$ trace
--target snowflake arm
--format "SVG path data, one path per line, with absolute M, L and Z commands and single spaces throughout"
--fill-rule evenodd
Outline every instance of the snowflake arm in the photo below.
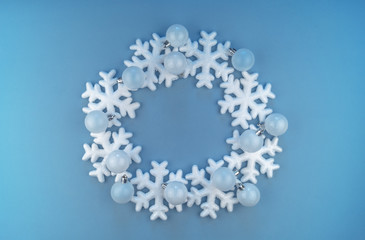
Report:
M 96 177 L 97 177 L 98 181 L 100 182 L 104 182 L 106 177 L 110 176 L 110 172 L 106 167 L 105 161 L 101 161 L 103 162 L 97 162 L 93 164 L 93 167 L 96 169 L 89 172 L 89 176 Z

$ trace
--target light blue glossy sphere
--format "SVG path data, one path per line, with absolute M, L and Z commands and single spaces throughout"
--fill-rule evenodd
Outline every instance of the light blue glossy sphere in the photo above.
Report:
M 120 182 L 116 182 L 118 183 L 114 183 L 111 189 L 111 196 L 114 201 L 120 204 L 123 204 L 129 202 L 132 198 L 134 194 L 134 189 L 133 185 L 129 182 L 124 183 Z
M 173 182 L 169 182 L 164 190 L 164 197 L 167 201 L 169 203 L 173 205 L 179 205 L 184 203 L 187 199 L 188 192 L 186 187 L 185 184 L 182 183 L 177 181 L 171 181 Z
M 187 61 L 185 55 L 179 52 L 170 52 L 164 59 L 164 65 L 167 71 L 173 74 L 177 75 L 182 74 L 185 70 L 187 66 Z
M 108 126 L 108 119 L 107 115 L 103 112 L 98 110 L 95 110 L 90 112 L 86 115 L 84 123 L 86 128 L 92 133 L 98 133 L 105 132 Z
M 227 191 L 233 189 L 233 186 L 234 188 L 236 182 L 236 178 L 233 171 L 230 169 L 226 167 L 220 167 L 213 173 L 212 178 L 212 182 L 215 187 L 222 191 Z
M 265 123 L 264 123 L 266 131 L 273 136 L 279 136 L 283 134 L 287 131 L 288 127 L 288 122 L 286 118 L 286 117 L 281 114 L 277 113 L 272 113 L 274 114 L 270 114 L 265 120 Z
M 254 206 L 259 202 L 260 198 L 260 192 L 258 188 L 253 184 L 249 183 L 244 183 L 244 189 L 242 190 L 237 190 L 237 198 L 240 203 L 244 206 L 248 207 L 252 207 Z
M 125 69 L 122 74 L 122 78 L 123 82 L 128 89 L 132 90 L 136 90 L 142 87 L 145 81 L 145 74 L 140 68 L 133 66 Z
M 255 61 L 254 54 L 248 49 L 238 49 L 233 55 L 231 61 L 234 68 L 239 71 L 248 71 L 253 66 Z
M 121 150 L 116 150 L 112 152 L 106 157 L 106 165 L 109 170 L 114 173 L 121 173 L 127 170 L 131 162 L 131 158 L 130 157 L 125 151 Z
M 170 43 L 172 47 L 180 47 L 186 44 L 188 40 L 189 36 L 187 29 L 183 26 L 178 24 L 173 24 L 175 25 L 170 26 L 167 31 L 166 34 L 166 40 Z
M 239 143 L 242 150 L 246 152 L 252 153 L 258 151 L 263 145 L 263 138 L 260 136 L 256 135 L 256 131 L 250 129 L 244 131 L 239 138 Z

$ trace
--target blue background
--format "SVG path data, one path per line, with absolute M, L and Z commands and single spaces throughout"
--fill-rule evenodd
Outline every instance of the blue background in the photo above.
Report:
M 364 239 L 365 202 L 364 181 L 364 103 L 365 3 L 360 1 L 198 1 L 87 1 L 82 2 L 70 1 L 41 2 L 35 1 L 1 1 L 0 6 L 0 133 L 0 239 L 237 239 Z M 153 32 L 163 35 L 169 25 L 179 22 L 187 27 L 192 38 L 197 40 L 200 30 L 217 31 L 219 41 L 230 40 L 235 48 L 248 47 L 255 53 L 256 61 L 253 71 L 260 72 L 260 82 L 271 82 L 277 98 L 269 103 L 271 108 L 286 115 L 290 123 L 288 133 L 280 139 L 280 144 L 285 150 L 275 158 L 281 166 L 272 180 L 260 175 L 258 185 L 262 194 L 261 202 L 254 208 L 246 208 L 236 205 L 233 213 L 219 211 L 217 220 L 199 217 L 200 208 L 195 206 L 178 213 L 170 210 L 167 222 L 158 221 L 150 222 L 148 210 L 135 214 L 133 204 L 119 205 L 113 203 L 109 195 L 111 181 L 101 184 L 87 174 L 92 168 L 90 162 L 80 161 L 83 154 L 82 144 L 92 141 L 83 125 L 84 115 L 80 110 L 87 102 L 80 97 L 87 81 L 99 81 L 98 72 L 116 68 L 119 75 L 124 68 L 123 61 L 133 54 L 128 48 L 138 37 L 147 41 Z M 160 87 L 155 93 L 144 89 L 135 94 L 135 99 L 142 103 L 135 120 L 125 120 L 122 125 L 134 134 L 132 141 L 143 146 L 141 168 L 147 171 L 151 160 L 168 160 L 171 171 L 181 168 L 187 173 L 193 163 L 204 166 L 208 157 L 219 159 L 230 151 L 224 140 L 231 135 L 230 116 L 218 114 L 217 100 L 222 98 L 222 91 L 216 88 L 210 91 L 193 87 L 196 81 L 191 79 L 175 81 L 172 88 Z

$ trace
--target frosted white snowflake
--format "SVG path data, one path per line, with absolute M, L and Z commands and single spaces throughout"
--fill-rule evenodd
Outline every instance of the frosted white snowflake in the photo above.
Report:
M 150 174 L 148 172 L 144 173 L 139 169 L 136 172 L 136 177 L 131 180 L 131 184 L 136 184 L 138 190 L 148 189 L 148 192 L 141 191 L 137 191 L 136 196 L 132 197 L 132 201 L 136 204 L 135 208 L 138 213 L 142 208 L 146 209 L 149 208 L 149 211 L 152 212 L 150 219 L 155 220 L 159 218 L 166 221 L 167 217 L 166 212 L 168 211 L 168 207 L 164 203 L 163 189 L 162 185 L 164 182 L 164 178 L 170 171 L 166 169 L 168 162 L 166 161 L 159 163 L 155 161 L 151 161 L 152 168 L 150 171 L 151 175 L 155 178 L 153 182 L 150 178 Z M 187 182 L 182 176 L 182 171 L 178 170 L 176 174 L 170 173 L 169 177 L 169 181 L 178 181 L 187 184 Z M 178 212 L 182 211 L 182 205 L 172 206 L 174 205 L 168 204 L 171 209 L 175 207 Z M 154 205 L 150 206 L 150 201 L 154 199 Z
M 191 57 L 193 56 L 197 59 L 192 62 L 191 70 L 190 75 L 195 76 L 198 81 L 196 86 L 200 88 L 200 87 L 205 86 L 210 89 L 213 87 L 212 82 L 215 78 L 219 78 L 222 77 L 223 81 L 227 81 L 228 75 L 234 71 L 234 69 L 228 66 L 228 62 L 222 60 L 228 60 L 228 50 L 230 46 L 230 42 L 228 41 L 224 43 L 224 45 L 220 43 L 217 45 L 217 41 L 215 38 L 217 34 L 215 31 L 209 34 L 202 30 L 201 35 L 199 42 L 203 49 L 200 51 L 197 41 L 191 42 L 189 38 L 187 45 L 180 47 L 180 51 L 185 52 L 186 57 Z M 201 68 L 201 72 L 199 72 L 196 76 L 196 70 Z M 215 71 L 215 76 L 211 73 L 211 69 Z M 214 52 L 213 48 L 216 44 L 217 48 Z M 221 63 L 218 61 L 223 61 Z
M 243 78 L 239 79 L 234 79 L 234 75 L 229 75 L 228 81 L 220 84 L 220 88 L 225 88 L 224 93 L 224 100 L 217 101 L 221 108 L 221 113 L 223 114 L 229 111 L 234 119 L 231 124 L 232 126 L 236 126 L 240 125 L 242 128 L 247 129 L 249 125 L 248 121 L 254 119 L 258 116 L 260 121 L 264 120 L 266 116 L 272 112 L 273 109 L 267 108 L 267 103 L 269 98 L 274 99 L 275 95 L 271 91 L 271 84 L 266 84 L 264 88 L 262 85 L 257 82 L 258 73 L 250 74 L 246 72 L 242 72 Z
M 131 118 L 135 118 L 135 110 L 139 108 L 140 104 L 137 102 L 132 102 L 131 94 L 127 88 L 124 84 L 118 84 L 117 79 L 115 77 L 116 71 L 112 69 L 109 73 L 103 72 L 98 73 L 103 78 L 99 82 L 93 85 L 89 82 L 86 83 L 86 91 L 82 94 L 82 98 L 89 98 L 88 107 L 84 107 L 83 110 L 86 114 L 87 113 L 94 110 L 101 110 L 114 117 L 109 123 L 109 127 L 113 125 L 117 126 L 121 126 L 120 118 L 127 115 Z
M 229 212 L 233 212 L 233 205 L 239 201 L 234 197 L 234 193 L 232 191 L 224 192 L 216 188 L 212 183 L 210 179 L 208 180 L 205 176 L 207 172 L 210 176 L 214 173 L 214 171 L 223 166 L 224 162 L 223 160 L 216 162 L 210 158 L 208 161 L 209 166 L 206 167 L 206 171 L 203 169 L 199 170 L 195 164 L 192 168 L 192 172 L 186 175 L 186 179 L 191 180 L 192 186 L 201 185 L 200 189 L 194 188 L 196 187 L 191 187 L 190 191 L 188 195 L 188 200 L 187 204 L 190 208 L 194 204 L 199 205 L 203 210 L 200 214 L 201 217 L 205 217 L 209 215 L 211 218 L 215 219 L 217 216 L 216 212 L 219 210 L 219 206 L 216 203 L 216 199 L 220 200 L 220 208 L 226 208 Z M 201 203 L 203 197 L 207 197 L 205 203 Z
M 85 154 L 83 155 L 82 160 L 86 160 L 90 159 L 95 169 L 89 172 L 89 175 L 97 178 L 99 182 L 104 182 L 106 177 L 111 175 L 116 176 L 115 181 L 120 181 L 122 175 L 127 174 L 128 178 L 132 176 L 128 173 L 124 173 L 116 174 L 109 171 L 106 166 L 106 156 L 113 151 L 118 150 L 124 150 L 136 164 L 142 162 L 139 154 L 142 148 L 139 146 L 133 147 L 133 144 L 129 143 L 129 138 L 132 137 L 132 133 L 125 132 L 125 128 L 119 128 L 119 133 L 114 132 L 112 133 L 109 131 L 91 135 L 94 137 L 94 141 L 91 145 L 85 144 L 84 145 Z M 124 146 L 124 149 L 121 148 Z
M 140 39 L 136 39 L 136 44 L 130 46 L 130 49 L 135 51 L 131 61 L 127 60 L 123 62 L 127 67 L 136 66 L 145 71 L 146 77 L 146 81 L 143 87 L 147 87 L 152 91 L 156 90 L 156 83 L 160 84 L 164 82 L 166 87 L 171 87 L 173 81 L 178 79 L 180 76 L 175 75 L 167 71 L 163 65 L 163 62 L 166 55 L 171 52 L 171 48 L 164 48 L 165 37 L 160 37 L 158 34 L 154 33 L 152 39 L 143 43 Z M 190 71 L 188 67 L 182 77 L 187 77 Z M 176 51 L 178 49 L 173 49 Z
M 273 171 L 279 169 L 279 165 L 274 163 L 274 158 L 265 158 L 266 153 L 272 157 L 278 152 L 282 152 L 282 148 L 278 144 L 278 139 L 279 138 L 275 137 L 271 140 L 268 138 L 265 139 L 264 145 L 261 149 L 256 152 L 251 153 L 247 152 L 239 153 L 232 151 L 229 156 L 224 156 L 224 160 L 228 163 L 229 168 L 235 168 L 239 169 L 243 176 L 242 175 L 241 181 L 243 182 L 250 181 L 256 184 L 257 180 L 256 176 L 260 174 L 266 174 L 268 178 L 273 178 Z M 232 150 L 238 150 L 240 149 L 239 140 L 239 134 L 238 130 L 234 130 L 233 137 L 226 140 L 227 144 L 232 144 Z M 260 165 L 260 172 L 256 169 L 256 165 Z M 244 162 L 247 163 L 245 167 L 241 169 Z M 254 128 L 251 126 L 252 130 Z

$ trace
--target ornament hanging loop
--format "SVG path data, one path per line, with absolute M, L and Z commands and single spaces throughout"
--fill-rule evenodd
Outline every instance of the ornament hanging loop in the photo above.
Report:
M 236 187 L 240 190 L 244 190 L 244 188 L 245 188 L 243 183 L 241 182 L 237 183 L 236 182 Z
M 164 40 L 163 47 L 163 48 L 167 48 L 171 46 L 171 43 L 170 42 L 166 40 L 165 42 Z
M 117 116 L 114 114 L 111 114 L 107 115 L 109 121 L 111 121 Z
M 258 125 L 257 123 L 258 129 L 256 132 L 256 135 L 259 136 L 261 136 L 265 131 L 265 127 L 264 123 L 259 123 Z
M 236 168 L 234 170 L 233 168 L 234 175 L 237 176 L 240 174 L 240 170 Z
M 123 183 L 127 183 L 128 182 L 128 178 L 126 174 L 124 174 L 121 179 L 122 184 Z
M 228 54 L 229 56 L 233 56 L 234 54 L 237 50 L 234 48 L 229 48 L 228 50 Z

